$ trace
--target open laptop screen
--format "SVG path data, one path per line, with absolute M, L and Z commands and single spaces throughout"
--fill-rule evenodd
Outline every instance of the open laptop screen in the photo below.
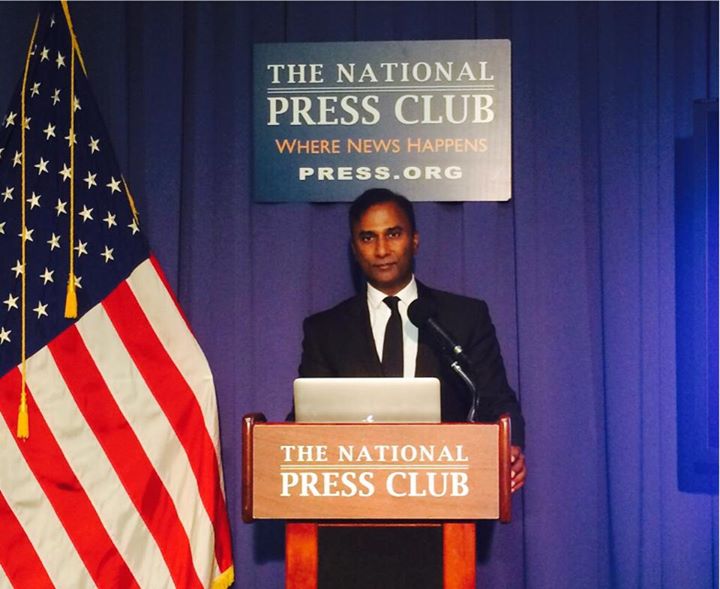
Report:
M 440 396 L 440 381 L 436 378 L 299 378 L 294 381 L 295 418 L 297 422 L 416 422 L 439 423 L 441 419 Z

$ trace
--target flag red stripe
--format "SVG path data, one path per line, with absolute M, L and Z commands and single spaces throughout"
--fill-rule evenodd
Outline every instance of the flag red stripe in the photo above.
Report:
M 200 495 L 204 506 L 215 528 L 215 553 L 221 572 L 233 564 L 230 551 L 230 537 L 224 497 L 220 489 L 219 467 L 214 445 L 206 428 L 201 409 L 193 392 L 162 345 L 127 283 L 123 282 L 106 298 L 103 304 L 115 328 L 138 369 L 170 422 L 187 454 L 198 484 Z
M 80 410 L 99 442 L 136 508 L 159 546 L 175 584 L 179 587 L 202 587 L 193 565 L 189 541 L 172 500 L 135 434 L 123 415 L 86 347 L 75 326 L 67 329 L 50 344 L 50 351 Z
M 32 438 L 18 443 L 18 447 L 50 503 L 94 581 L 99 587 L 117 585 L 125 587 L 138 587 L 136 580 L 112 540 L 107 533 L 96 511 L 71 468 L 41 413 L 33 401 L 31 409 Z M 11 431 L 17 414 L 17 406 L 13 401 L 21 386 L 20 372 L 16 369 L 6 374 L 0 385 L 0 410 Z M 28 388 L 28 401 L 33 398 Z
M 0 493 L 0 565 L 13 586 L 18 588 L 31 587 L 35 589 L 53 588 L 53 585 L 43 564 L 39 558 L 33 546 L 2 493 Z

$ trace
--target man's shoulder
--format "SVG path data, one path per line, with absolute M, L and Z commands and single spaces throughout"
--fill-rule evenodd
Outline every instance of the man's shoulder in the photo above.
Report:
M 436 289 L 419 282 L 418 285 L 418 296 L 432 298 L 441 307 L 461 309 L 470 309 L 475 308 L 483 310 L 487 310 L 487 305 L 484 300 L 452 292 Z
M 336 323 L 344 318 L 356 316 L 362 308 L 361 305 L 364 299 L 364 295 L 358 294 L 345 300 L 329 308 L 307 316 L 304 321 L 305 325 L 316 326 L 331 324 Z
M 431 288 L 419 283 L 418 294 L 420 298 L 425 297 L 433 300 L 436 311 L 436 318 L 439 323 L 449 329 L 455 335 L 461 338 L 463 333 L 469 333 L 480 326 L 487 326 L 491 321 L 488 306 L 483 300 L 447 291 Z

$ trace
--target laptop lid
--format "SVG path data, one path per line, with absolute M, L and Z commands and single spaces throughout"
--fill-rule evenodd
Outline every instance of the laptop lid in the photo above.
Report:
M 297 422 L 416 422 L 437 423 L 441 422 L 440 393 L 440 381 L 436 378 L 299 378 L 294 381 L 295 418 Z

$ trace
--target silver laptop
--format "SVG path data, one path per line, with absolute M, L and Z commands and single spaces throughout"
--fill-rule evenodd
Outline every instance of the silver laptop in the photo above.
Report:
M 439 423 L 441 419 L 440 396 L 440 381 L 436 378 L 299 378 L 294 381 L 295 418 L 297 422 L 331 422 L 338 423 L 361 422 L 416 422 Z

